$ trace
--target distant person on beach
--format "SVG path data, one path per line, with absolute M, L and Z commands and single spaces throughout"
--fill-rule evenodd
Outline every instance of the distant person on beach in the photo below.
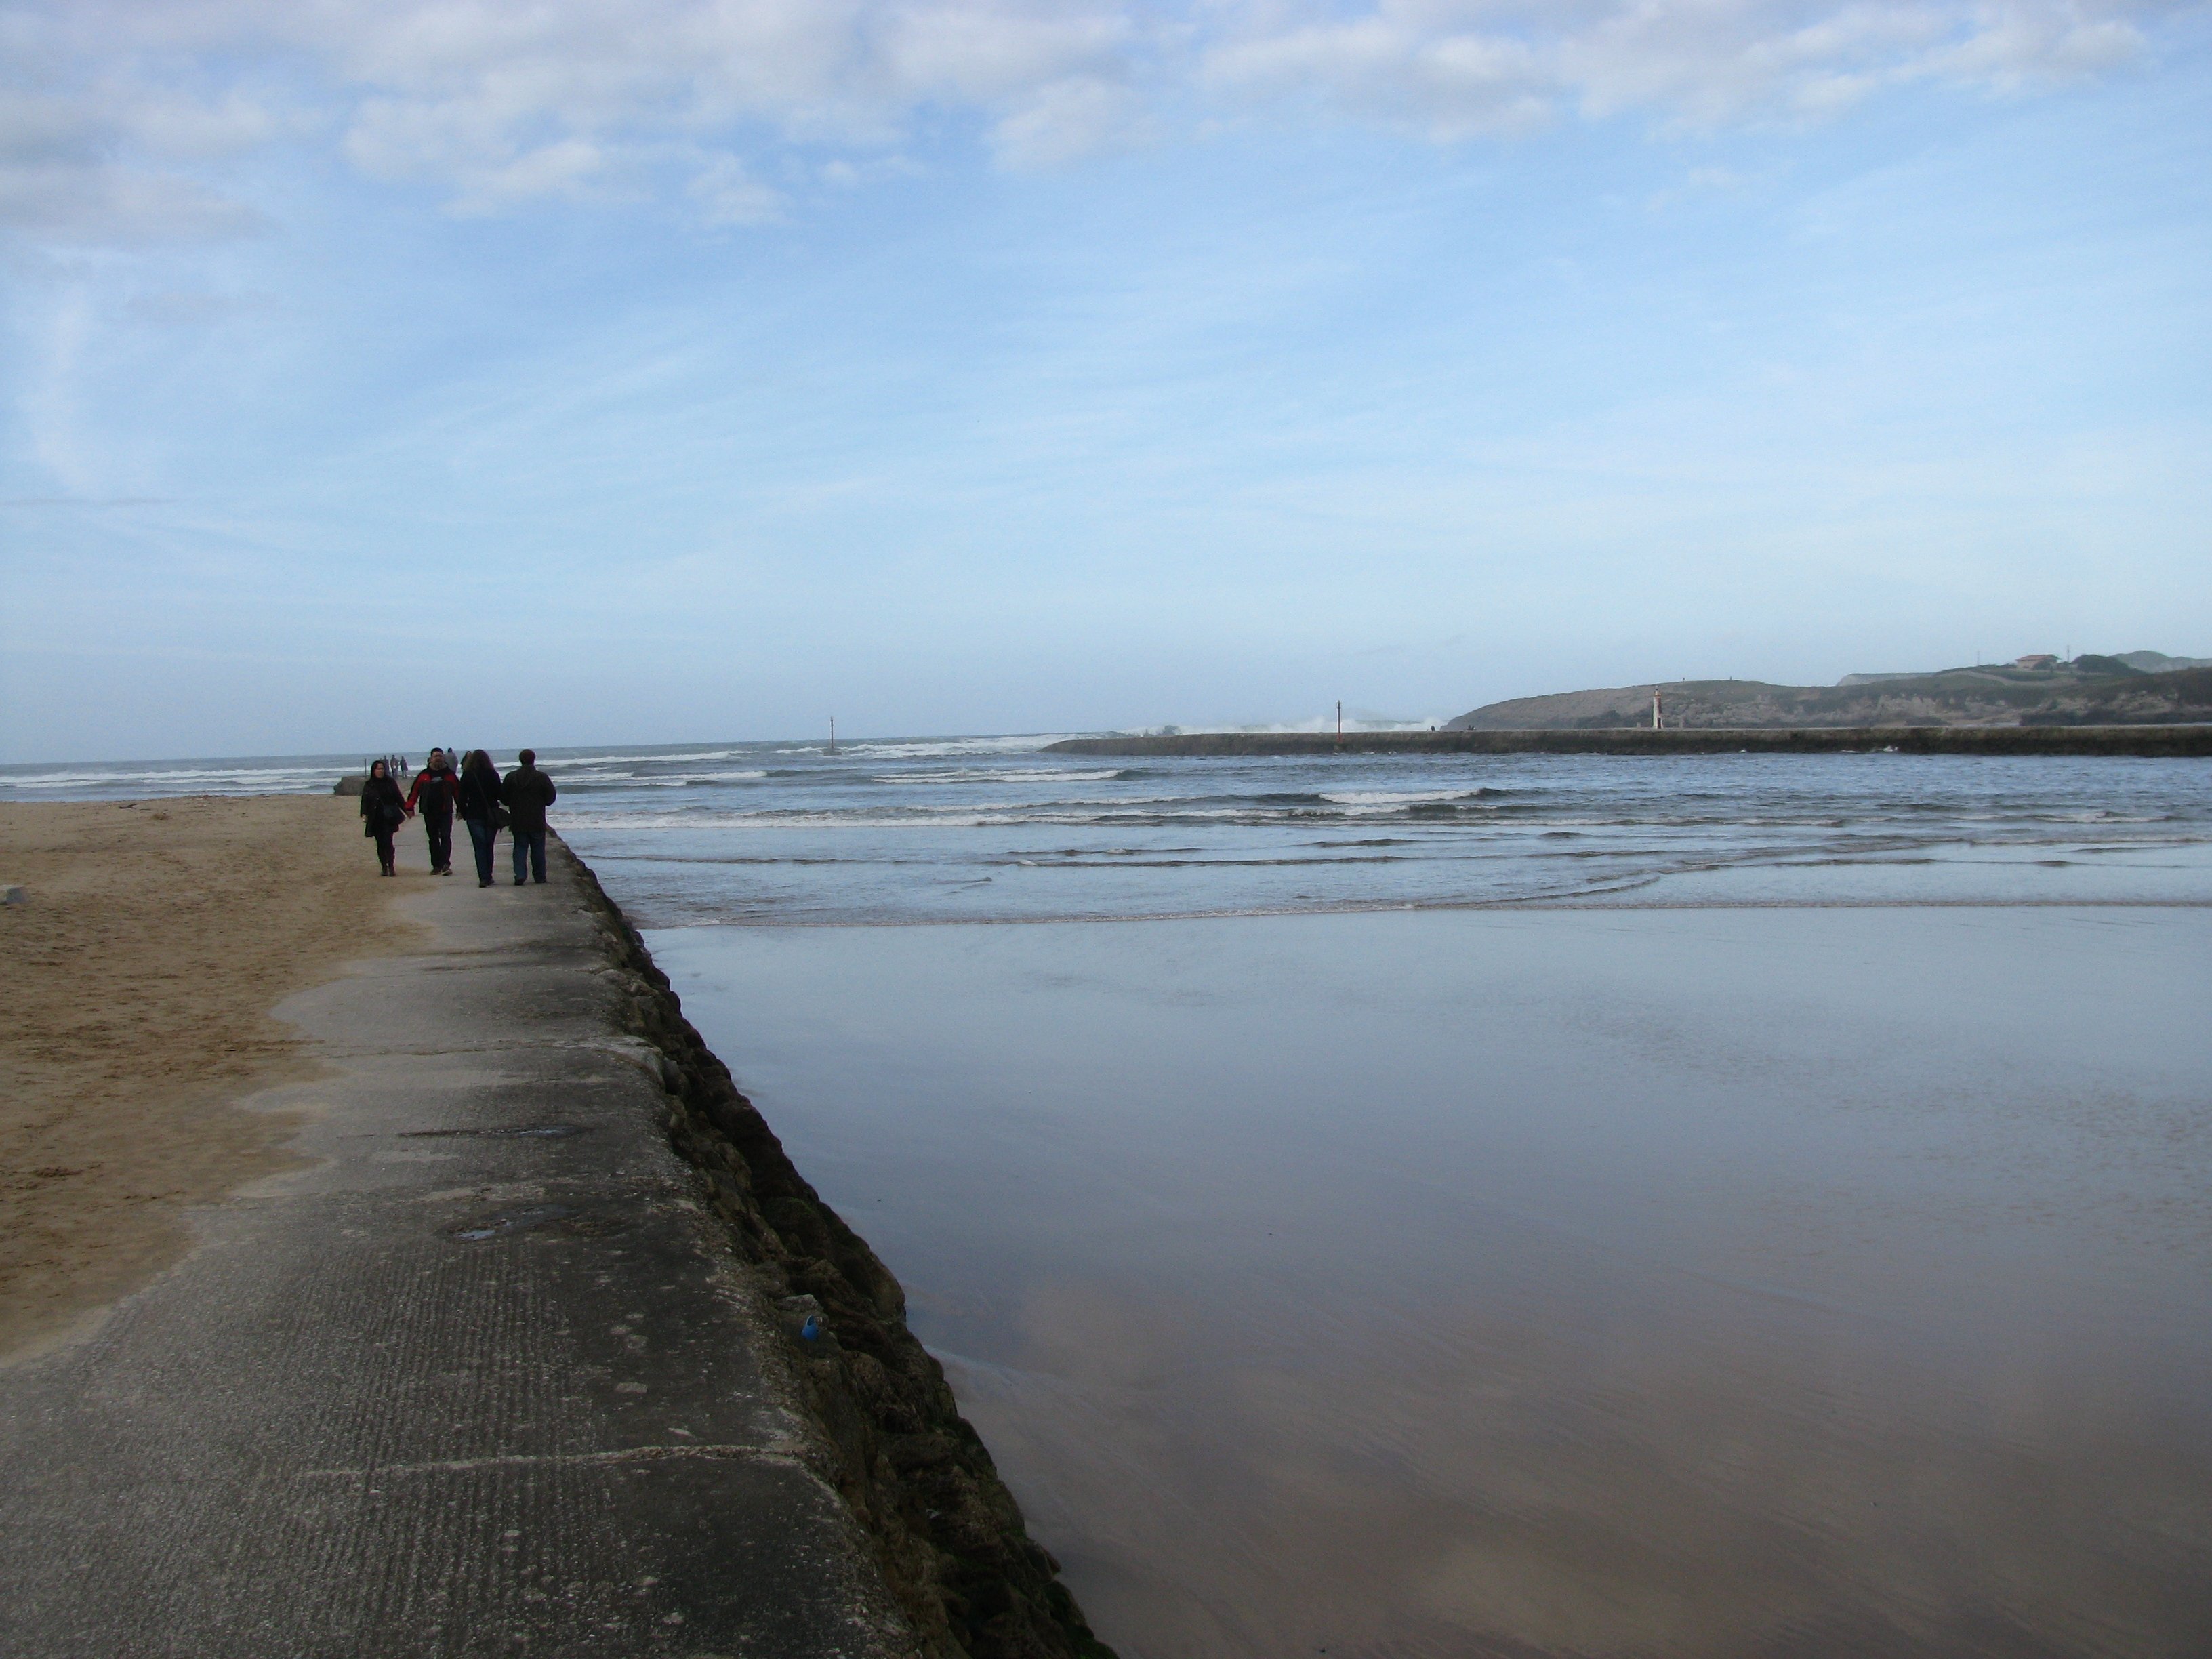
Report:
M 360 811 L 364 821 L 364 835 L 375 839 L 382 876 L 396 875 L 396 854 L 393 836 L 408 815 L 405 804 L 384 759 L 373 762 L 362 793 Z
M 485 750 L 471 750 L 463 761 L 460 777 L 459 811 L 466 823 L 471 836 L 480 888 L 493 885 L 494 851 L 496 832 L 506 823 L 501 800 L 501 778 Z
M 459 781 L 452 770 L 443 749 L 433 747 L 425 769 L 416 775 L 404 804 L 410 817 L 419 809 L 426 830 L 432 873 L 450 877 L 453 819 L 459 796 Z
M 526 857 L 532 878 L 540 885 L 545 882 L 546 809 L 556 801 L 557 791 L 551 779 L 537 769 L 535 750 L 521 749 L 516 769 L 507 775 L 501 787 L 501 798 L 510 815 L 510 835 L 513 847 L 514 884 L 524 884 Z

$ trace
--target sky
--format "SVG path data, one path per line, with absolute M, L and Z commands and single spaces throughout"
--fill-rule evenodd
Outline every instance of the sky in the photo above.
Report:
M 0 0 L 0 762 L 422 749 L 424 733 L 538 744 L 851 736 L 1235 725 L 1438 719 L 1506 696 L 1688 676 L 1808 682 L 2051 651 L 2212 650 L 2212 8 L 2115 0 Z

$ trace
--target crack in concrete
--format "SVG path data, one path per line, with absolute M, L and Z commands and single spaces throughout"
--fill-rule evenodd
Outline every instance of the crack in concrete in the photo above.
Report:
M 295 1480 L 338 1479 L 370 1480 L 389 1476 L 428 1474 L 467 1473 L 490 1468 L 614 1466 L 681 1459 L 750 1462 L 805 1468 L 804 1458 L 793 1452 L 773 1447 L 751 1447 L 725 1443 L 659 1444 L 599 1452 L 565 1454 L 512 1454 L 356 1468 L 310 1469 L 296 1472 Z

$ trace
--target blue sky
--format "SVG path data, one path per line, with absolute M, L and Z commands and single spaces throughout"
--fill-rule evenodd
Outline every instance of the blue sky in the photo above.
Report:
M 0 11 L 0 759 L 421 748 L 423 731 L 545 744 L 811 734 L 833 711 L 853 734 L 1307 721 L 1344 702 L 1370 717 L 1443 717 L 1500 696 L 1688 674 L 1796 680 L 2063 649 L 2212 651 L 2212 27 L 2202 6 L 1760 0 L 1025 5 L 1018 0 L 635 0 L 627 6 L 78 2 Z

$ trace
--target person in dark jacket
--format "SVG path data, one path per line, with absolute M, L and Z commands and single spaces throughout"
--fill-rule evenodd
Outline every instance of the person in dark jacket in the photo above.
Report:
M 420 811 L 426 830 L 432 873 L 450 877 L 453 818 L 459 797 L 459 782 L 442 749 L 433 747 L 425 769 L 416 776 L 404 804 L 410 817 Z
M 545 882 L 546 809 L 556 800 L 557 793 L 553 781 L 535 766 L 535 750 L 527 748 L 520 751 L 518 766 L 506 776 L 501 785 L 501 798 L 510 815 L 510 835 L 513 848 L 514 884 L 524 884 L 526 855 L 532 877 L 540 885 Z
M 364 836 L 375 839 L 382 876 L 396 875 L 396 855 L 393 836 L 407 816 L 405 805 L 384 760 L 372 762 L 361 799 L 360 811 L 364 822 Z
M 461 769 L 459 809 L 471 835 L 480 888 L 493 885 L 495 839 L 502 820 L 501 778 L 485 750 L 477 748 L 465 756 Z

